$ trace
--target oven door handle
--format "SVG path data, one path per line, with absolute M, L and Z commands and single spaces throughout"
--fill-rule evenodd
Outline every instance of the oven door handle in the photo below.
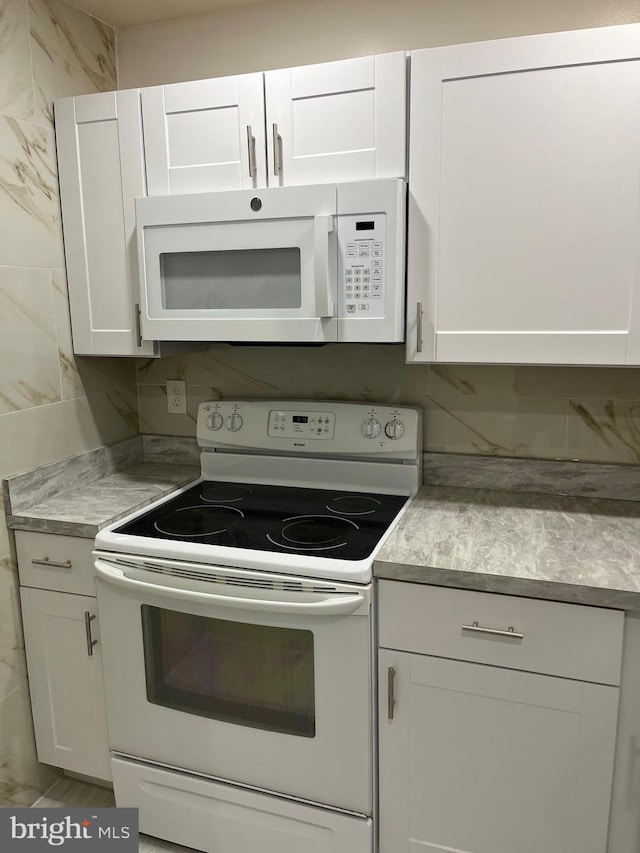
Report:
M 195 603 L 218 604 L 227 607 L 240 608 L 257 611 L 277 613 L 319 615 L 323 616 L 355 613 L 365 601 L 365 597 L 360 593 L 331 594 L 318 602 L 302 602 L 244 598 L 185 590 L 180 588 L 162 586 L 132 579 L 126 576 L 123 571 L 101 560 L 97 560 L 94 565 L 96 573 L 102 580 L 131 591 L 164 596 L 175 600 Z

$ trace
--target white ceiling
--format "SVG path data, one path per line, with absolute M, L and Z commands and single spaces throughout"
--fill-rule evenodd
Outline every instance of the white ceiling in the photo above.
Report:
M 70 0 L 71 4 L 115 28 L 121 28 L 158 21 L 184 17 L 201 13 L 219 11 L 223 9 L 264 2 L 269 0 Z

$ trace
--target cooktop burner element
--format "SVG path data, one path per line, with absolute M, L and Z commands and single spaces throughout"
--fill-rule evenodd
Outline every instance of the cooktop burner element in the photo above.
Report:
M 383 538 L 420 487 L 423 458 L 421 448 L 422 424 L 418 408 L 366 402 L 225 399 L 206 401 L 199 405 L 196 432 L 200 455 L 201 476 L 190 485 L 97 532 L 96 551 L 205 567 L 203 576 L 222 567 L 368 585 L 373 578 L 373 558 Z
M 362 515 L 374 513 L 380 507 L 381 503 L 378 499 L 363 495 L 345 495 L 333 499 L 327 504 L 327 508 L 331 511 L 344 515 Z
M 349 520 L 331 516 L 300 516 L 283 520 L 283 526 L 279 537 L 273 537 L 268 533 L 269 540 L 277 545 L 298 550 L 325 550 L 343 547 L 347 544 L 349 536 L 355 535 L 354 530 L 359 530 L 358 525 Z
M 251 487 L 239 484 L 223 484 L 208 482 L 203 482 L 201 496 L 204 501 L 220 504 L 234 503 L 242 500 L 252 493 Z
M 182 492 L 154 509 L 117 528 L 113 532 L 157 539 L 187 541 L 253 550 L 314 555 L 320 553 L 346 560 L 361 560 L 369 556 L 408 498 L 404 496 L 358 493 L 262 484 L 243 484 L 214 481 L 203 481 Z
M 194 537 L 213 536 L 223 533 L 236 524 L 244 517 L 242 511 L 233 507 L 208 505 L 183 507 L 162 516 L 153 523 L 156 531 L 169 537 Z

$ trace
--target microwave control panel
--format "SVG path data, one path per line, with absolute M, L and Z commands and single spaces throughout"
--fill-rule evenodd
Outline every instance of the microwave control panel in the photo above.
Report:
M 361 215 L 344 215 L 339 217 L 339 275 L 341 298 L 343 304 L 341 314 L 366 319 L 381 318 L 385 316 L 385 247 L 386 213 Z

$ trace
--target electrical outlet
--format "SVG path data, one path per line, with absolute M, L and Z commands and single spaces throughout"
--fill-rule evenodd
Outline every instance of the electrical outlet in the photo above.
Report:
M 187 414 L 186 399 L 186 382 L 182 380 L 166 380 L 167 402 L 168 413 L 180 413 Z

